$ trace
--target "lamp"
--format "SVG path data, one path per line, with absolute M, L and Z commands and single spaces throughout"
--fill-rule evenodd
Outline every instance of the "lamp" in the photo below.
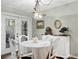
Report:
M 41 13 L 37 12 L 34 13 L 34 18 L 37 19 L 41 19 L 43 16 Z
M 34 1 L 36 2 L 34 8 L 33 14 L 35 19 L 39 19 L 43 17 L 41 13 L 40 14 L 39 9 L 40 3 L 39 5 L 39 0 Z
M 33 9 L 34 11 L 33 10 L 33 15 L 35 19 L 40 19 L 44 16 L 46 16 L 46 14 L 41 13 L 40 8 L 41 10 L 40 6 L 41 4 L 46 6 L 50 4 L 52 1 L 53 0 L 36 0 L 35 3 L 35 5 Z

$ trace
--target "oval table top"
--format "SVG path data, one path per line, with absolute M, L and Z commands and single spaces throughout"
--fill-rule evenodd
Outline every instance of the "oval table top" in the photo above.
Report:
M 37 42 L 34 42 L 33 40 L 30 40 L 22 42 L 20 44 L 25 47 L 34 48 L 41 48 L 50 46 L 50 41 L 37 40 Z

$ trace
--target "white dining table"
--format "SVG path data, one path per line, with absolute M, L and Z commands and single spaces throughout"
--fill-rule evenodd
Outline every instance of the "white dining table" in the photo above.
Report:
M 47 56 L 50 49 L 49 50 L 50 45 L 50 41 L 37 40 L 37 42 L 35 42 L 32 40 L 27 40 L 29 41 L 25 41 L 21 43 L 20 44 L 25 47 L 33 49 L 32 50 L 32 54 L 33 52 L 34 59 L 46 59 L 46 55 Z

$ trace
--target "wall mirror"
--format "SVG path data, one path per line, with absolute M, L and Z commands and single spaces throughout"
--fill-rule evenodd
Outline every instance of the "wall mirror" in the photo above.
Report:
M 62 25 L 61 21 L 59 20 L 55 20 L 55 21 L 54 25 L 56 29 L 59 29 Z

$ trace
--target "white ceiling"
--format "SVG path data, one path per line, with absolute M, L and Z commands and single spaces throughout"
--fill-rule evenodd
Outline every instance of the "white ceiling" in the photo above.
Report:
M 31 15 L 33 11 L 34 3 L 35 5 L 35 0 L 2 0 L 1 3 L 1 7 L 3 12 L 9 12 L 18 14 L 23 15 Z M 44 9 L 43 8 L 46 9 L 52 8 L 63 5 L 69 3 L 74 2 L 72 1 L 77 1 L 75 0 L 53 0 L 53 1 L 50 6 L 45 6 L 45 8 L 42 4 L 41 7 L 43 7 L 40 9 Z

